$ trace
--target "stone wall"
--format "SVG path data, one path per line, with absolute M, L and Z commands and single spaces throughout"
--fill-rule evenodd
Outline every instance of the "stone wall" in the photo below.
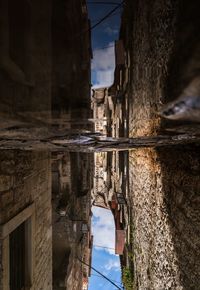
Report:
M 174 245 L 172 240 L 172 236 L 169 219 L 169 216 L 166 209 L 165 194 L 163 190 L 161 167 L 159 163 L 157 154 L 154 150 L 148 149 L 143 150 L 141 149 L 130 153 L 129 159 L 130 177 L 130 192 L 131 196 L 134 227 L 133 238 L 134 236 L 135 272 L 135 283 L 138 289 L 182 289 L 180 282 L 180 275 L 177 258 Z
M 1 56 L 0 59 L 0 112 L 1 128 L 12 126 L 18 126 L 19 121 L 31 122 L 35 122 L 35 117 L 42 116 L 41 112 L 45 112 L 45 118 L 51 114 L 51 1 L 27 1 L 21 0 L 16 2 L 12 0 L 7 1 L 1 0 L 0 5 L 1 10 L 0 47 Z M 52 238 L 51 215 L 51 172 L 50 155 L 45 152 L 36 152 L 8 151 L 0 150 L 0 226 L 4 225 L 33 203 L 35 208 L 34 217 L 34 221 L 35 225 L 33 235 L 31 238 L 34 242 L 33 265 L 33 272 L 32 289 L 52 289 Z M 3 277 L 9 273 L 9 269 L 2 269 L 2 263 L 4 259 L 0 250 L 0 267 L 1 271 L 0 282 L 0 289 L 7 289 Z M 9 262 L 9 258 L 3 249 L 3 254 Z M 3 243 L 1 239 L 1 248 Z
M 56 154 L 53 155 L 53 160 L 52 167 L 54 176 L 57 172 L 57 178 L 54 178 L 53 183 L 52 203 L 53 207 L 53 289 L 57 290 L 62 289 L 82 289 L 83 279 L 89 275 L 89 273 L 84 273 L 83 269 L 84 267 L 78 259 L 82 259 L 86 256 L 88 262 L 90 254 L 89 249 L 89 241 L 91 237 L 90 233 L 91 229 L 91 194 L 93 171 L 93 155 L 91 154 L 68 152 L 70 153 Z M 83 232 L 83 227 L 86 232 Z
M 3 269 L 2 260 L 3 256 L 2 249 L 2 244 L 0 241 L 0 262 L 1 260 L 0 267 L 0 289 L 3 289 L 3 284 L 2 286 L 3 282 Z
M 198 211 L 199 203 L 199 149 L 198 145 L 191 146 L 187 145 L 172 148 L 152 149 L 138 149 L 130 152 L 129 158 L 130 190 L 130 198 L 132 209 L 132 221 L 134 229 L 133 234 L 134 239 L 135 283 L 136 289 L 164 290 L 169 289 L 199 289 L 200 268 L 199 261 L 199 254 L 200 246 L 198 241 L 200 216 Z M 161 120 L 158 114 L 159 108 L 164 104 L 178 97 L 190 81 L 198 76 L 199 64 L 199 39 L 195 36 L 200 23 L 197 14 L 199 7 L 198 1 L 189 2 L 185 1 L 137 1 L 126 1 L 122 25 L 121 36 L 124 40 L 125 48 L 131 54 L 131 68 L 129 86 L 129 119 L 130 137 L 155 135 L 168 126 L 172 128 L 182 124 L 171 123 Z M 192 125 L 195 131 L 195 124 Z
M 48 124 L 53 122 L 51 118 L 53 111 L 58 109 L 60 114 L 56 115 L 56 127 L 74 130 L 79 129 L 79 125 L 83 126 L 81 118 L 86 119 L 90 114 L 89 106 L 90 98 L 90 61 L 91 55 L 89 23 L 87 12 L 86 2 L 78 0 L 66 1 L 37 1 L 22 0 L 16 1 L 12 0 L 6 1 L 0 0 L 0 112 L 0 129 L 5 129 L 5 137 L 12 135 L 12 130 L 25 129 L 24 138 L 41 138 L 49 129 Z M 49 153 L 45 152 L 6 151 L 0 150 L 0 227 L 15 217 L 29 205 L 34 203 L 35 211 L 34 215 L 35 229 L 32 239 L 34 243 L 33 287 L 30 289 L 45 290 L 52 289 L 52 249 L 51 184 L 51 157 Z M 91 166 L 92 158 L 85 158 L 81 153 L 74 157 L 68 154 L 62 165 L 63 174 L 61 193 L 68 191 L 72 201 L 76 200 L 75 206 L 79 209 L 86 210 L 80 206 L 82 196 L 90 194 L 91 177 L 87 170 L 78 172 L 79 164 L 87 169 Z M 5 288 L 1 275 L 7 273 L 10 269 L 2 269 L 2 253 L 0 244 L 0 289 Z M 77 185 L 77 178 L 70 175 L 70 163 L 72 159 L 76 164 L 72 172 L 75 176 L 79 173 Z M 79 120 L 71 125 L 67 123 L 70 118 Z M 74 109 L 64 115 L 63 111 L 68 110 L 70 106 Z M 64 243 L 68 242 L 65 235 L 62 241 Z M 32 131 L 41 133 L 40 137 Z M 60 218 L 56 212 L 55 219 Z M 91 210 L 87 208 L 86 215 Z M 87 122 L 87 129 L 91 129 Z M 74 226 L 71 221 L 71 230 Z M 83 281 L 79 281 L 80 287 Z M 32 127 L 37 127 L 36 131 Z M 73 184 L 73 189 L 69 186 Z
M 1 113 L 9 114 L 8 117 L 20 117 L 16 114 L 23 111 L 32 112 L 50 111 L 51 106 L 51 1 L 33 1 L 35 2 L 21 0 L 17 2 L 12 0 L 6 1 L 1 0 L 1 16 L 0 47 L 1 54 L 0 65 L 0 82 L 1 84 L 0 93 Z
M 90 102 L 89 95 L 90 97 L 90 64 L 91 54 L 90 31 L 90 24 L 88 19 L 86 3 L 85 1 L 59 1 L 53 0 L 52 19 L 52 77 L 52 102 L 54 110 L 65 110 L 71 107 L 78 109 L 83 108 L 89 108 Z M 80 117 L 79 112 L 75 117 Z
M 45 124 L 49 121 L 52 114 L 51 110 L 60 112 L 66 110 L 70 107 L 76 108 L 72 114 L 72 118 L 87 118 L 91 115 L 88 109 L 90 105 L 90 67 L 91 53 L 90 30 L 90 23 L 88 19 L 87 9 L 85 1 L 49 1 L 34 1 L 20 0 L 17 2 L 13 0 L 6 1 L 0 0 L 0 7 L 1 26 L 0 31 L 0 64 L 0 128 L 19 125 L 19 121 L 35 123 L 40 119 L 40 126 Z
M 33 235 L 34 245 L 34 259 L 33 282 L 32 289 L 52 289 L 52 243 L 51 198 L 51 186 L 50 157 L 48 153 L 40 152 L 42 153 L 31 153 L 12 151 L 1 151 L 0 154 L 0 205 L 0 225 L 4 224 L 14 217 L 31 204 L 34 203 L 35 208 L 34 219 L 34 223 L 35 223 Z M 0 284 L 0 289 L 3 290 L 5 285 Z M 2 263 L 2 258 L 1 256 L 0 263 Z
M 126 29 L 123 33 L 126 35 L 127 30 L 131 35 L 131 40 L 125 39 L 130 50 L 131 62 L 130 95 L 130 115 L 129 123 L 130 129 L 130 136 L 139 135 L 155 134 L 158 130 L 160 125 L 160 119 L 156 113 L 163 100 L 163 88 L 165 79 L 168 72 L 168 63 L 173 49 L 175 30 L 175 23 L 177 16 L 176 5 L 177 7 L 177 1 L 167 1 L 153 1 L 148 3 L 145 1 L 133 1 L 129 3 L 129 9 L 134 12 L 131 14 L 127 11 L 129 14 L 129 20 L 126 24 Z

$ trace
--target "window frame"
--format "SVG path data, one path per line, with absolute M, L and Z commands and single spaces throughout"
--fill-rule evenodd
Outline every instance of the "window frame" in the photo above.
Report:
M 30 290 L 33 284 L 34 256 L 34 249 L 35 215 L 35 206 L 33 202 L 32 204 L 27 207 L 12 218 L 4 224 L 0 225 L 0 240 L 2 244 L 2 255 L 3 277 L 3 282 L 4 290 L 10 290 L 10 279 L 9 275 L 10 271 L 9 260 L 10 256 L 9 243 L 9 237 L 12 232 L 25 221 L 25 251 L 27 255 L 26 257 L 25 278 L 25 289 Z

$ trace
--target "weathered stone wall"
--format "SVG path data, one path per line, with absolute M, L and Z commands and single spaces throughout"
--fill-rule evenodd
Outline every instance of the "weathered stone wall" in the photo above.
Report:
M 137 135 L 142 135 L 155 134 L 159 127 L 160 123 L 160 119 L 156 113 L 158 111 L 162 101 L 164 81 L 167 73 L 167 67 L 173 47 L 174 37 L 175 33 L 176 9 L 177 1 L 170 1 L 129 1 L 133 14 L 129 16 L 130 21 L 127 25 L 127 30 L 131 25 L 131 42 L 129 46 L 131 58 L 130 103 L 130 109 L 129 130 L 130 136 Z
M 51 197 L 51 174 L 50 157 L 48 153 L 42 152 L 41 153 L 9 151 L 0 151 L 0 224 L 4 224 L 19 213 L 25 208 L 33 202 L 35 205 L 35 230 L 33 234 L 34 244 L 34 264 L 33 285 L 33 289 L 52 289 L 52 244 Z M 0 266 L 1 272 L 0 289 L 4 289 L 2 284 L 2 267 Z M 2 263 L 2 257 L 0 257 L 0 264 Z
M 199 284 L 200 274 L 199 253 L 200 249 L 199 240 L 199 227 L 200 217 L 198 209 L 199 205 L 200 174 L 199 159 L 199 146 L 187 146 L 172 147 L 157 150 L 151 149 L 140 149 L 130 152 L 129 160 L 130 178 L 130 197 L 132 206 L 134 233 L 135 284 L 137 289 L 165 290 L 170 289 L 200 289 Z M 177 97 L 192 79 L 198 75 L 199 67 L 199 39 L 196 33 L 200 26 L 196 11 L 200 11 L 198 1 L 172 1 L 126 1 L 124 20 L 127 24 L 128 31 L 132 33 L 128 40 L 125 27 L 122 33 L 131 55 L 131 73 L 129 91 L 130 104 L 129 117 L 130 137 L 157 134 L 163 126 L 169 125 L 173 127 L 174 123 L 161 122 L 160 118 L 156 112 L 163 103 L 173 100 Z
M 24 111 L 38 112 L 39 111 L 49 111 L 51 107 L 51 1 L 33 1 L 35 2 L 21 0 L 17 2 L 12 0 L 6 1 L 0 0 L 1 9 L 1 15 L 0 46 L 1 55 L 0 62 L 0 94 L 1 114 L 5 112 L 11 116 L 17 117 L 17 113 Z
M 160 160 L 162 176 L 163 189 L 166 206 L 172 239 L 176 255 L 181 276 L 181 284 L 184 289 L 200 289 L 199 279 L 200 277 L 200 243 L 199 239 L 200 231 L 199 233 L 200 217 L 199 209 L 200 203 L 199 195 L 200 189 L 200 157 L 198 153 L 200 149 L 198 145 L 188 146 L 178 147 L 174 149 L 170 148 L 158 151 L 158 159 Z
M 199 209 L 199 195 L 200 185 L 199 181 L 200 165 L 200 161 L 197 152 L 200 150 L 198 146 L 190 147 L 186 146 L 183 148 L 179 147 L 175 148 L 161 149 L 157 152 L 152 149 L 139 150 L 131 152 L 130 157 L 130 184 L 132 205 L 133 209 L 134 231 L 135 262 L 136 274 L 136 283 L 138 283 L 138 289 L 199 289 L 199 284 L 200 268 L 198 252 L 199 252 L 199 231 L 198 231 L 200 220 Z
M 51 1 L 26 1 L 22 0 L 16 1 L 11 0 L 7 1 L 1 0 L 0 5 L 1 10 L 0 47 L 0 110 L 1 128 L 11 126 L 18 126 L 16 120 L 33 121 L 38 114 L 42 117 L 40 111 L 45 111 L 45 116 L 50 115 L 51 111 Z M 51 225 L 51 167 L 49 154 L 45 152 L 39 153 L 31 153 L 12 151 L 6 151 L 0 150 L 0 225 L 4 224 L 14 217 L 34 201 L 35 209 L 34 258 L 34 264 L 33 289 L 52 289 L 52 232 Z M 2 285 L 2 277 L 0 274 L 0 289 L 4 289 L 4 285 Z M 2 263 L 3 256 L 0 253 L 0 263 Z M 6 270 L 0 266 L 1 272 Z
M 174 245 L 172 239 L 169 216 L 166 209 L 165 194 L 163 188 L 161 167 L 158 160 L 158 156 L 155 150 L 151 149 L 141 150 L 130 152 L 129 160 L 130 176 L 130 189 L 134 226 L 134 230 L 133 234 L 134 238 L 135 270 L 135 282 L 138 288 L 135 289 L 182 289 L 180 282 L 180 275 L 177 258 Z
M 52 97 L 53 109 L 59 111 L 68 109 L 70 106 L 77 109 L 82 107 L 89 108 L 90 84 L 90 64 L 91 54 L 90 31 L 90 26 L 87 13 L 87 9 L 85 1 L 75 0 L 77 1 L 59 1 L 53 0 L 52 19 L 52 69 L 53 67 L 52 76 Z M 77 113 L 76 117 L 80 117 Z
M 88 255 L 89 234 L 91 223 L 91 196 L 93 164 L 93 154 L 77 153 L 71 152 L 69 153 L 58 154 L 53 155 L 54 159 L 53 164 L 53 175 L 57 172 L 60 174 L 52 181 L 59 183 L 59 186 L 53 186 L 54 190 L 52 195 L 53 215 L 53 289 L 57 290 L 62 289 L 82 289 L 82 282 L 83 276 L 82 265 L 78 259 L 83 259 L 84 255 Z M 87 225 L 88 229 L 88 233 L 83 234 L 82 229 L 82 224 Z
M 12 0 L 6 1 L 0 0 L 0 129 L 11 127 L 13 131 L 20 126 L 28 126 L 24 137 L 38 138 L 29 126 L 28 122 L 39 127 L 35 131 L 41 131 L 42 137 L 48 129 L 47 122 L 51 121 L 52 110 L 58 109 L 62 111 L 74 107 L 70 114 L 72 119 L 79 118 L 79 123 L 74 122 L 72 126 L 66 123 L 66 115 L 60 114 L 61 123 L 57 118 L 57 127 L 64 127 L 63 122 L 67 129 L 78 129 L 81 117 L 86 119 L 90 114 L 89 106 L 90 98 L 90 62 L 91 54 L 89 25 L 86 2 L 78 0 L 66 1 L 37 1 L 22 0 L 16 1 Z M 4 224 L 19 213 L 28 205 L 34 202 L 35 206 L 35 229 L 34 238 L 35 244 L 33 289 L 52 289 L 52 257 L 51 194 L 51 158 L 47 152 L 30 153 L 13 151 L 0 151 L 0 224 Z M 77 172 L 80 162 L 82 167 L 90 167 L 91 159 L 83 158 L 79 153 L 77 158 L 72 158 L 76 164 L 72 174 L 80 174 L 77 185 L 77 179 L 68 175 L 71 159 L 67 153 L 67 161 L 62 163 L 65 173 L 61 182 L 63 186 L 62 191 L 69 190 L 72 200 L 77 208 L 83 211 L 81 197 L 90 193 L 88 186 L 91 181 L 88 170 Z M 67 234 L 69 239 L 70 231 L 74 227 L 71 221 L 71 228 Z M 62 240 L 63 244 L 68 242 L 66 236 Z M 0 263 L 2 260 L 0 243 Z M 74 193 L 69 187 L 73 184 Z M 0 264 L 0 276 L 3 270 Z M 25 125 L 17 121 L 25 121 Z M 56 221 L 60 216 L 56 213 Z M 80 228 L 76 231 L 80 233 Z M 79 282 L 81 288 L 81 278 Z M 73 212 L 77 210 L 72 208 Z
M 2 280 L 3 282 L 3 269 L 2 260 L 3 256 L 2 249 L 2 242 L 0 242 L 0 262 L 1 260 L 0 265 L 0 289 L 4 288 L 3 287 L 3 285 L 1 284 L 3 284 Z

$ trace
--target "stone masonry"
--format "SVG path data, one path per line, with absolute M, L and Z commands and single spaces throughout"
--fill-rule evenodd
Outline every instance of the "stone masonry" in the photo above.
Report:
M 131 258 L 134 262 L 134 289 L 147 290 L 176 290 L 187 289 L 199 290 L 200 271 L 199 254 L 200 249 L 199 238 L 199 225 L 200 221 L 199 206 L 200 175 L 199 144 L 154 149 L 137 149 L 129 152 L 129 177 L 130 199 L 132 211 L 132 236 L 134 249 Z M 161 119 L 158 113 L 163 105 L 176 99 L 188 88 L 188 84 L 194 84 L 192 90 L 200 94 L 198 83 L 193 81 L 199 79 L 200 57 L 199 51 L 200 43 L 197 35 L 200 25 L 198 13 L 199 9 L 199 1 L 173 1 L 169 0 L 163 1 L 125 0 L 120 37 L 123 42 L 125 50 L 125 56 L 130 54 L 130 67 L 129 78 L 126 88 L 129 101 L 129 137 L 154 136 L 163 132 L 168 128 L 175 133 L 177 126 L 184 129 L 184 125 L 189 126 L 195 131 L 196 124 L 183 124 L 179 122 L 167 121 Z
M 35 207 L 34 220 L 35 225 L 33 235 L 34 243 L 34 247 L 33 251 L 35 252 L 34 259 L 33 282 L 31 290 L 41 289 L 48 290 L 52 289 L 52 247 L 51 204 L 51 175 L 49 154 L 43 152 L 39 153 L 29 152 L 31 153 L 12 151 L 1 151 L 0 154 L 0 206 L 0 225 L 4 224 L 19 213 L 25 208 L 34 202 Z M 3 290 L 6 285 L 2 285 L 2 275 L 5 275 L 4 270 L 0 265 L 1 272 L 0 277 L 0 289 Z M 2 263 L 2 256 L 1 256 L 0 263 Z M 0 243 L 2 246 L 2 240 Z
M 68 129 L 69 119 L 65 120 L 70 111 L 70 119 L 87 118 L 90 114 L 89 106 L 90 82 L 90 64 L 91 54 L 89 24 L 86 2 L 81 0 L 63 1 L 50 0 L 38 1 L 21 0 L 17 1 L 11 0 L 0 0 L 0 130 L 4 131 L 7 139 L 12 134 L 11 130 L 22 130 L 24 138 L 38 139 L 43 138 L 48 131 L 50 123 L 54 125 L 53 129 L 58 132 L 59 128 Z M 0 150 L 0 229 L 9 231 L 10 224 L 16 222 L 26 214 L 26 209 L 31 210 L 30 220 L 32 235 L 27 238 L 31 240 L 31 251 L 28 255 L 33 256 L 32 262 L 32 281 L 27 285 L 27 289 L 36 290 L 49 290 L 53 288 L 52 273 L 52 237 L 51 154 L 46 151 L 32 151 L 28 152 L 13 150 Z M 9 282 L 9 240 L 10 232 L 5 238 L 0 230 L 0 290 L 10 290 Z M 90 177 L 86 171 L 82 172 L 82 180 L 80 175 L 80 187 L 75 194 L 82 196 L 89 192 L 88 183 Z M 68 167 L 66 165 L 64 179 L 70 180 Z M 87 158 L 73 159 L 78 163 L 80 159 L 83 166 L 87 163 Z M 69 128 L 73 130 L 78 129 L 79 124 L 75 124 Z M 72 263 L 81 264 L 72 256 Z M 78 183 L 74 175 L 73 183 Z M 82 287 L 82 281 L 78 281 L 80 288 Z M 57 120 L 53 124 L 52 116 Z M 64 238 L 63 243 L 68 243 Z M 87 214 L 91 213 L 87 208 Z M 42 134 L 38 137 L 38 132 Z

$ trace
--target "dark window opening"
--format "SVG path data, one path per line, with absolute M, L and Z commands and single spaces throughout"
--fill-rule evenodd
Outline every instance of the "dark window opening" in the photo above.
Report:
M 9 26 L 10 34 L 9 32 L 10 51 L 10 55 L 12 60 L 25 72 L 26 72 L 29 60 L 30 38 L 30 18 L 31 20 L 30 6 L 27 0 L 19 0 L 17 1 L 13 0 L 9 0 Z
M 10 235 L 9 243 L 10 251 L 10 290 L 25 290 L 25 266 L 26 268 L 25 261 L 25 222 L 24 222 L 13 231 Z

